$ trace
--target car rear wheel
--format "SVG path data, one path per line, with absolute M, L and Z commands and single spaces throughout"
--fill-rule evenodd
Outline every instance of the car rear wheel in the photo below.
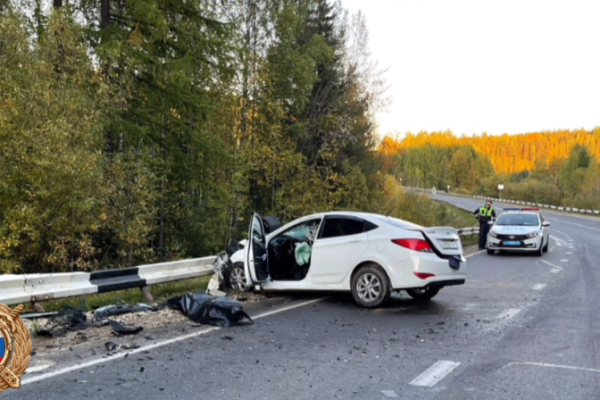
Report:
M 362 267 L 357 271 L 352 280 L 352 294 L 356 303 L 362 307 L 369 308 L 375 308 L 383 305 L 388 301 L 391 294 L 389 282 L 388 278 L 384 271 L 376 264 L 369 264 Z
M 227 282 L 229 287 L 235 291 L 244 291 L 247 285 L 246 281 L 246 277 L 243 263 L 235 263 L 230 270 L 227 277 Z
M 405 290 L 409 296 L 416 300 L 422 301 L 426 301 L 430 300 L 437 295 L 441 288 L 429 287 L 424 288 L 412 289 Z

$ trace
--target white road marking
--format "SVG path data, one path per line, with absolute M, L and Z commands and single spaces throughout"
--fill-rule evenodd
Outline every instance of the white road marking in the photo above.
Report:
M 49 363 L 45 363 L 28 367 L 26 373 L 27 374 L 32 373 L 39 372 L 46 369 L 51 367 L 55 365 L 55 363 L 53 362 L 47 362 Z
M 600 231 L 600 229 L 594 228 L 587 226 L 570 222 L 559 220 L 554 220 L 555 222 L 564 223 L 580 227 L 596 231 Z
M 544 288 L 548 285 L 543 283 L 539 283 L 535 285 L 532 288 L 532 290 L 536 290 L 540 291 L 544 289 Z
M 475 253 L 465 256 L 465 258 L 468 258 L 482 253 L 486 251 L 487 250 L 482 250 L 480 251 L 479 251 Z
M 399 397 L 396 393 L 395 391 L 391 390 L 382 390 L 381 392 L 385 397 L 392 398 L 397 398 Z
M 495 318 L 498 319 L 510 319 L 517 315 L 521 310 L 522 309 L 506 309 Z
M 566 259 L 561 259 L 560 262 L 567 262 L 570 260 Z
M 432 387 L 440 381 L 451 372 L 461 364 L 459 362 L 447 361 L 440 360 L 433 365 L 412 381 L 408 384 L 418 386 Z
M 549 272 L 554 273 L 558 273 L 562 270 L 558 269 L 553 269 Z
M 81 369 L 91 367 L 96 365 L 123 358 L 128 355 L 132 355 L 168 345 L 200 336 L 222 329 L 221 327 L 211 327 L 206 329 L 189 334 L 184 335 L 162 341 L 148 345 L 126 352 L 120 353 L 104 358 L 99 358 L 46 373 L 28 378 L 24 377 L 21 383 L 25 385 L 44 380 Z M 251 317 L 254 320 L 263 318 L 280 313 L 312 304 L 325 300 L 327 297 L 311 300 L 270 311 Z
M 554 368 L 559 368 L 564 369 L 584 371 L 600 373 L 600 369 L 588 368 L 582 367 L 578 367 L 563 365 L 550 364 L 546 363 L 524 362 L 514 362 L 506 365 L 500 368 L 500 370 L 514 365 L 526 365 L 543 367 Z
M 554 269 L 558 269 L 562 271 L 564 269 L 559 266 L 553 264 L 545 260 L 539 260 L 542 262 L 546 264 L 552 266 L 550 267 L 554 267 Z

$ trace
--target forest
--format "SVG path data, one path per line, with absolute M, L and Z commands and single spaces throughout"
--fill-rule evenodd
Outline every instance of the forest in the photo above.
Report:
M 407 186 L 446 189 L 465 194 L 478 194 L 551 204 L 587 208 L 600 208 L 600 127 L 591 131 L 580 130 L 545 132 L 495 136 L 489 135 L 457 136 L 449 132 L 440 132 L 409 134 L 402 138 L 389 136 L 383 139 L 379 150 L 383 157 L 384 171 L 393 174 Z M 498 184 L 503 184 L 505 188 L 501 194 L 498 190 Z
M 377 210 L 385 205 L 386 182 L 395 184 L 382 174 L 373 117 L 384 85 L 376 63 L 370 56 L 364 16 L 351 15 L 338 4 L 328 0 L 47 0 L 13 0 L 0 3 L 0 273 L 90 270 L 209 255 L 224 248 L 228 239 L 245 235 L 252 212 L 278 216 L 285 222 L 312 212 L 340 209 Z

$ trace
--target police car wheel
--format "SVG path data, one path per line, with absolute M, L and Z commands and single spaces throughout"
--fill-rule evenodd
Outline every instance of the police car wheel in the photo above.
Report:
M 543 252 L 548 252 L 549 248 L 549 239 L 550 239 L 548 236 L 548 241 L 546 243 L 543 248 Z
M 538 257 L 542 257 L 543 251 L 542 247 L 540 247 L 537 251 L 536 249 L 535 255 Z
M 490 255 L 494 255 L 495 253 L 495 251 L 490 249 L 487 249 L 487 254 Z

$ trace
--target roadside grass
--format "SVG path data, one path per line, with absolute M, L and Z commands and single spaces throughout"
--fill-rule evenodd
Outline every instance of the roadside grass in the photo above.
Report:
M 122 305 L 129 304 L 131 305 L 141 303 L 147 304 L 148 302 L 143 296 L 141 290 L 137 288 L 120 291 L 91 295 L 84 297 L 76 297 L 40 303 L 44 308 L 46 312 L 51 312 L 63 310 L 68 308 L 83 309 L 87 311 L 92 311 L 100 307 L 108 305 Z M 211 276 L 203 277 L 149 286 L 149 288 L 156 302 L 161 303 L 171 298 L 191 292 L 193 293 L 206 290 Z M 27 312 L 33 311 L 31 304 L 27 304 L 25 308 Z
M 472 214 L 449 204 L 441 202 L 436 202 L 436 204 L 442 208 L 440 219 L 440 225 L 450 226 L 459 229 L 472 227 L 477 225 L 477 221 Z M 478 234 L 473 236 L 460 237 L 463 247 L 478 244 Z

